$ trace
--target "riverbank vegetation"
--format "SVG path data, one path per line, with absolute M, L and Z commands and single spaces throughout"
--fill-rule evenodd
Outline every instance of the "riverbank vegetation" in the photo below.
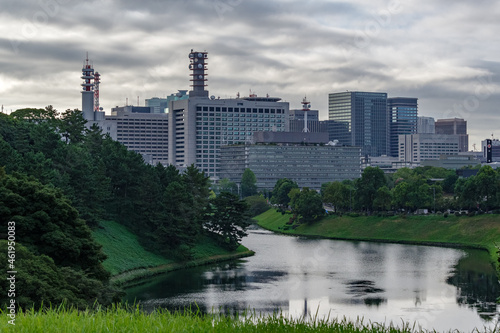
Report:
M 487 214 L 470 216 L 460 216 L 450 215 L 445 218 L 444 214 L 423 216 L 415 215 L 408 216 L 404 215 L 391 216 L 391 217 L 344 215 L 333 215 L 327 216 L 311 224 L 289 224 L 292 214 L 284 214 L 274 209 L 270 209 L 264 213 L 254 218 L 259 225 L 269 230 L 286 234 L 338 239 L 376 241 L 436 245 L 446 246 L 482 248 L 488 250 L 493 261 L 497 260 L 497 246 L 500 240 L 500 216 L 496 214 Z
M 310 319 L 290 319 L 287 315 L 277 314 L 266 316 L 250 312 L 237 316 L 202 314 L 195 310 L 187 310 L 174 313 L 160 309 L 150 313 L 146 313 L 136 308 L 115 307 L 107 309 L 99 308 L 91 310 L 80 311 L 70 308 L 60 307 L 55 309 L 35 310 L 29 310 L 18 314 L 16 318 L 16 326 L 9 325 L 6 320 L 0 321 L 0 331 L 5 332 L 35 333 L 56 332 L 190 332 L 334 332 L 398 333 L 423 332 L 414 323 L 405 323 L 383 324 L 366 322 L 361 319 L 355 322 L 351 322 L 344 319 L 318 318 Z
M 217 195 L 211 191 L 209 177 L 192 165 L 181 172 L 173 166 L 147 165 L 141 156 L 103 134 L 97 126 L 86 128 L 82 113 L 76 109 L 59 113 L 50 106 L 44 109 L 24 109 L 15 111 L 10 115 L 0 114 L 0 214 L 1 238 L 5 239 L 8 222 L 15 223 L 16 249 L 20 254 L 16 261 L 17 270 L 31 273 L 21 277 L 30 283 L 19 282 L 18 294 L 26 297 L 17 298 L 17 306 L 27 307 L 34 304 L 58 304 L 66 299 L 68 303 L 80 307 L 92 305 L 97 299 L 101 304 L 111 304 L 119 295 L 110 280 L 111 275 L 134 269 L 174 263 L 203 262 L 203 256 L 219 256 L 223 254 L 238 254 L 239 242 L 248 224 L 247 203 L 234 194 L 224 193 Z M 0 281 L 0 305 L 7 304 L 7 280 Z M 2 240 L 1 266 L 8 272 L 6 243 Z M 45 267 L 37 271 L 32 267 Z

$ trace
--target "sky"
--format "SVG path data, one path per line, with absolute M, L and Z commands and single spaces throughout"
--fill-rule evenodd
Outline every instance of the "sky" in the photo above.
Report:
M 347 91 L 387 92 L 389 97 L 417 97 L 419 101 L 419 115 L 437 118 L 462 118 L 468 121 L 470 149 L 488 137 L 500 138 L 500 19 L 500 2 L 493 0 L 363 0 L 341 1 L 283 0 L 98 0 L 81 1 L 71 0 L 0 0 L 0 102 L 7 113 L 18 108 L 54 106 L 59 111 L 81 108 L 81 69 L 87 53 L 95 69 L 101 74 L 100 104 L 108 114 L 113 106 L 129 104 L 144 105 L 144 100 L 153 97 L 165 97 L 182 89 L 189 89 L 188 55 L 191 49 L 208 52 L 208 89 L 211 95 L 223 98 L 234 98 L 238 92 L 245 97 L 252 93 L 279 97 L 290 103 L 290 108 L 300 108 L 303 97 L 307 96 L 313 108 L 320 110 L 320 119 L 328 119 L 328 93 Z

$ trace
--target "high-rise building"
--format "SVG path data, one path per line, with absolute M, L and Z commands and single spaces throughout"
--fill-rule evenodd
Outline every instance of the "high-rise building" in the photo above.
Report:
M 189 98 L 184 100 L 171 101 L 169 107 L 169 163 L 181 169 L 193 164 L 208 174 L 212 179 L 217 180 L 220 168 L 219 156 L 221 146 L 249 142 L 256 131 L 272 131 L 283 132 L 289 130 L 289 104 L 285 102 L 280 102 L 281 98 L 269 97 L 258 97 L 254 94 L 247 97 L 231 99 L 221 99 L 214 96 L 208 97 L 208 92 L 205 88 L 206 76 L 206 62 L 208 57 L 206 52 L 196 52 L 192 50 L 189 56 L 191 63 L 192 89 L 189 93 Z
M 309 132 L 328 132 L 328 127 L 326 122 L 319 120 L 319 110 L 311 110 L 305 111 L 301 109 L 290 109 L 289 122 L 290 123 L 289 130 L 291 132 L 303 132 L 305 127 L 305 114 L 307 111 L 307 128 Z
M 373 156 L 387 155 L 389 151 L 388 143 L 389 123 L 389 119 L 387 109 L 387 93 L 367 92 L 351 92 L 334 93 L 329 94 L 329 124 L 330 138 L 338 140 L 343 145 L 357 146 L 361 147 L 362 154 Z
M 435 134 L 435 119 L 432 117 L 419 116 L 417 122 L 417 134 Z
M 451 119 L 438 119 L 435 123 L 435 130 L 436 134 L 455 135 L 459 135 L 460 139 L 460 152 L 468 152 L 468 144 L 467 123 L 464 119 L 454 118 Z
M 417 134 L 417 128 L 418 98 L 397 97 L 387 99 L 387 105 L 390 119 L 389 128 L 389 155 L 395 157 L 399 157 L 399 135 L 412 134 Z

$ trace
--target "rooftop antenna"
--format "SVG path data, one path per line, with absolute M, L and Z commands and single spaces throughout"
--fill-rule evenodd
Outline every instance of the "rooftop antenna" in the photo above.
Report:
M 303 132 L 306 133 L 311 131 L 308 129 L 307 118 L 307 114 L 310 109 L 311 106 L 309 101 L 308 101 L 306 97 L 304 97 L 301 103 L 302 103 L 303 109 L 302 107 L 302 111 L 304 111 L 304 125 Z

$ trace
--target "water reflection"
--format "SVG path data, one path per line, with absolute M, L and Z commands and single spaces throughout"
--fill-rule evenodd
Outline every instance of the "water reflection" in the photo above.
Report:
M 493 326 L 498 317 L 496 299 L 500 293 L 494 269 L 489 263 L 488 255 L 480 251 L 465 251 L 453 249 L 405 245 L 306 239 L 282 236 L 259 230 L 251 232 L 243 244 L 257 252 L 255 256 L 232 262 L 174 272 L 155 278 L 147 284 L 129 289 L 127 298 L 129 302 L 139 299 L 147 310 L 162 307 L 170 309 L 179 309 L 195 304 L 197 308 L 205 312 L 218 311 L 231 314 L 247 310 L 263 313 L 281 312 L 295 318 L 350 318 L 354 320 L 361 315 L 366 321 L 401 324 L 402 320 L 411 323 L 417 322 L 424 329 L 448 330 L 457 329 L 469 331 L 476 327 L 481 328 L 485 325 Z

